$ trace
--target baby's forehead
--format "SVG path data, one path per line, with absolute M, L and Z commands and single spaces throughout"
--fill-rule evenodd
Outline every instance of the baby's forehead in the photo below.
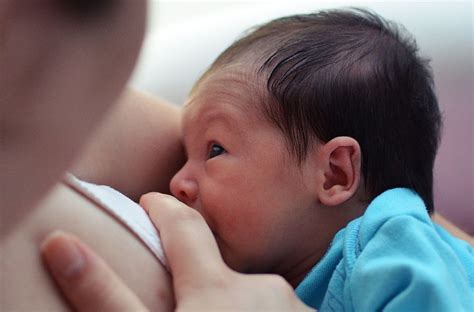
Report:
M 246 90 L 260 88 L 264 86 L 256 71 L 252 67 L 251 65 L 239 62 L 235 63 L 231 63 L 215 67 L 208 70 L 195 84 L 191 95 L 204 89 L 208 92 L 211 91 L 220 92 L 226 89 L 237 91 L 237 92 Z
M 251 71 L 245 69 L 245 66 L 237 64 L 227 66 L 208 72 L 197 82 L 184 107 L 184 113 L 189 117 L 197 115 L 201 113 L 211 113 L 215 110 L 228 107 L 240 110 L 252 115 L 262 111 L 265 99 L 265 86 L 257 76 Z

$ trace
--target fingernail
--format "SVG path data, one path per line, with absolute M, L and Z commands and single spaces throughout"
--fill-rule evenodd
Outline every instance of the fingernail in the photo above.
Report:
M 84 270 L 86 262 L 85 256 L 78 246 L 76 241 L 69 235 L 61 231 L 56 231 L 47 236 L 41 247 L 44 258 L 50 270 L 56 275 L 69 279 L 79 275 Z

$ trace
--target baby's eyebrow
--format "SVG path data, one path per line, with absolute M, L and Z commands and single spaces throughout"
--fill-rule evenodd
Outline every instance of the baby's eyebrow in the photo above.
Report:
M 219 127 L 219 131 L 224 132 L 234 137 L 238 137 L 242 138 L 248 136 L 245 132 L 246 125 L 244 124 L 245 120 L 240 117 L 225 113 L 219 112 L 218 114 L 217 112 L 205 117 L 203 120 L 208 127 L 209 128 L 215 125 Z
M 238 121 L 229 114 L 228 113 L 218 112 L 213 112 L 209 114 L 203 119 L 203 122 L 209 124 L 213 122 L 221 122 L 225 124 L 229 128 L 233 129 L 237 128 L 238 124 Z

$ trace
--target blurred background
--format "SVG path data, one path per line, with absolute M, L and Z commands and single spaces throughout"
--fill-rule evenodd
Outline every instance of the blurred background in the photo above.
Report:
M 402 24 L 416 39 L 422 55 L 431 59 L 438 99 L 444 114 L 444 126 L 442 142 L 435 169 L 435 209 L 470 234 L 474 235 L 474 157 L 473 50 L 473 3 L 469 1 L 370 1 L 273 1 L 170 1 L 150 0 L 149 6 L 148 30 L 141 56 L 131 82 L 137 88 L 150 92 L 178 105 L 183 103 L 193 83 L 219 54 L 248 28 L 277 17 L 297 13 L 306 13 L 322 9 L 353 6 L 369 8 L 386 18 Z

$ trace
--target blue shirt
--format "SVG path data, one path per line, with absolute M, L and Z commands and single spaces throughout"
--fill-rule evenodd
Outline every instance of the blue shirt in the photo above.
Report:
M 432 222 L 420 197 L 409 189 L 397 188 L 385 192 L 374 199 L 366 210 L 363 216 L 352 221 L 336 234 L 326 254 L 305 278 L 296 289 L 297 295 L 308 305 L 322 311 L 474 311 L 474 249 L 467 243 L 454 237 Z

